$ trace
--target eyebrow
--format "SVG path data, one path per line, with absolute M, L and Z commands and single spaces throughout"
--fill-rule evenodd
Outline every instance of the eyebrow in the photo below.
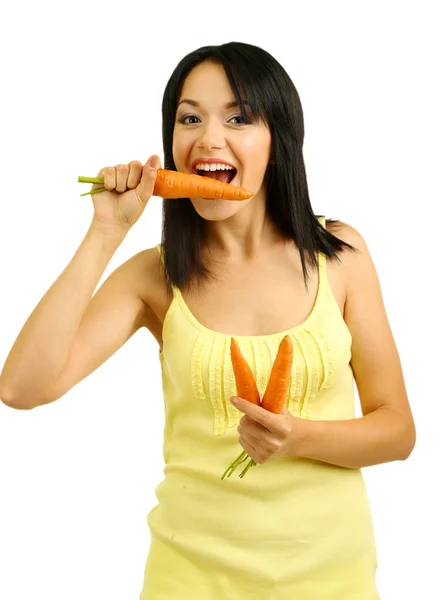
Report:
M 184 99 L 179 102 L 178 106 L 183 103 L 187 103 L 195 107 L 199 107 L 200 105 L 197 101 L 190 99 Z M 228 103 L 223 107 L 226 109 L 232 108 L 238 106 L 238 102 L 236 101 L 232 101 Z M 244 104 L 244 105 L 249 106 L 249 104 L 245 99 Z

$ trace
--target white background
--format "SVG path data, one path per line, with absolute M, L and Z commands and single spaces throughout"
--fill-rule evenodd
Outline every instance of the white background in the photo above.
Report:
M 444 559 L 445 517 L 443 422 L 445 417 L 445 303 L 440 288 L 444 273 L 446 95 L 444 90 L 445 22 L 440 17 L 441 2 L 274 2 L 204 3 L 98 2 L 54 3 L 45 0 L 7 5 L 2 11 L 1 59 L 0 316 L 0 363 L 1 367 L 27 317 L 76 252 L 90 224 L 94 209 L 90 198 L 79 196 L 91 186 L 77 183 L 77 175 L 96 175 L 100 168 L 137 159 L 144 163 L 153 152 L 163 160 L 161 137 L 161 98 L 170 73 L 185 54 L 204 45 L 241 41 L 262 46 L 281 62 L 297 86 L 303 106 L 306 132 L 304 152 L 313 212 L 350 223 L 364 235 L 377 267 L 388 315 L 403 365 L 406 383 L 417 427 L 417 445 L 409 460 L 364 469 L 374 519 L 379 561 L 377 580 L 382 600 L 445 599 Z M 150 539 L 145 516 L 156 503 L 154 489 L 163 477 L 162 441 L 164 416 L 157 344 L 146 330 L 142 330 L 95 372 L 55 403 L 29 411 L 17 411 L 0 403 L 0 599 L 5 600 L 138 600 Z M 98 285 L 128 257 L 161 241 L 161 198 L 154 198 L 113 257 Z

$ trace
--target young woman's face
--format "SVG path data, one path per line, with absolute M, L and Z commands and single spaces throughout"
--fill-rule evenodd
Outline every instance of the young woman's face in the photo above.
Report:
M 261 122 L 246 123 L 243 119 L 222 65 L 217 63 L 204 62 L 194 68 L 185 79 L 177 110 L 173 138 L 173 158 L 178 172 L 194 173 L 193 162 L 201 158 L 216 158 L 231 165 L 238 170 L 231 184 L 251 190 L 255 197 L 243 201 L 209 200 L 198 198 L 190 198 L 199 215 L 208 220 L 222 220 L 234 215 L 261 194 L 265 194 L 264 176 L 270 159 L 271 139 L 269 128 Z M 246 106 L 248 117 L 253 117 L 249 106 Z M 204 174 L 211 177 L 212 170 Z M 227 107 L 226 105 L 233 102 L 235 106 Z

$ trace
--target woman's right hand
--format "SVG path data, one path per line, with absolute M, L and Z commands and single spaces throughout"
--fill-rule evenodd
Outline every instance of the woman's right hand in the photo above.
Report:
M 158 168 L 161 168 L 159 157 L 154 154 L 143 167 L 142 162 L 134 160 L 127 164 L 120 164 L 113 167 L 105 167 L 99 171 L 98 177 L 104 177 L 104 184 L 92 184 L 92 190 L 105 187 L 106 191 L 91 195 L 94 206 L 93 222 L 107 228 L 109 227 L 113 230 L 121 230 L 126 233 L 139 219 L 153 193 Z

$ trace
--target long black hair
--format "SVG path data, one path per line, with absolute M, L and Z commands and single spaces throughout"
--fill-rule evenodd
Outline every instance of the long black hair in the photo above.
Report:
M 303 113 L 299 95 L 289 75 L 276 59 L 262 48 L 242 42 L 231 42 L 216 46 L 204 46 L 188 54 L 179 62 L 167 83 L 162 100 L 162 131 L 165 169 L 176 170 L 173 158 L 173 134 L 178 103 L 185 78 L 193 68 L 204 61 L 219 62 L 223 67 L 244 119 L 249 121 L 243 100 L 243 95 L 251 108 L 255 120 L 264 122 L 270 127 L 273 164 L 269 164 L 265 175 L 267 184 L 266 211 L 285 238 L 294 241 L 300 253 L 306 290 L 308 275 L 304 253 L 305 249 L 313 265 L 317 266 L 317 252 L 321 250 L 327 257 L 339 259 L 338 255 L 344 248 L 357 249 L 328 232 L 319 222 L 312 209 L 309 197 L 303 154 L 304 128 Z M 161 245 L 164 259 L 164 273 L 170 289 L 171 283 L 181 289 L 190 285 L 194 278 L 198 286 L 213 275 L 204 265 L 202 252 L 205 238 L 205 220 L 196 211 L 190 199 L 179 198 L 163 200 Z M 327 223 L 336 223 L 337 220 L 327 219 Z

